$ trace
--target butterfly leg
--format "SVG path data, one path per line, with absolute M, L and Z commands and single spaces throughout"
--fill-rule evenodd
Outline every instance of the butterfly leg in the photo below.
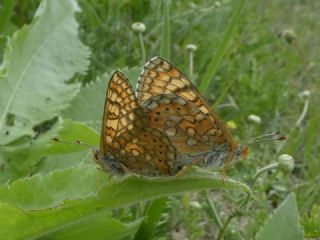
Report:
M 227 173 L 226 175 L 226 171 L 228 167 L 226 164 L 221 168 L 220 173 L 221 177 L 223 181 L 224 184 L 228 178 Z
M 191 170 L 193 166 L 195 166 L 204 159 L 204 157 L 201 157 L 197 158 L 191 161 L 191 163 L 183 167 L 175 176 L 175 178 L 178 178 L 185 174 Z
M 226 172 L 228 168 L 229 168 L 234 157 L 235 152 L 237 148 L 237 144 L 235 143 L 234 143 L 231 148 L 231 151 L 230 151 L 226 161 L 224 163 L 222 167 L 221 168 L 221 176 L 224 182 L 228 179 L 227 178 Z
M 228 177 L 226 173 L 228 168 L 230 167 L 232 159 L 233 159 L 234 153 L 232 150 L 229 154 L 227 159 L 221 168 L 220 173 L 224 183 L 226 181 Z

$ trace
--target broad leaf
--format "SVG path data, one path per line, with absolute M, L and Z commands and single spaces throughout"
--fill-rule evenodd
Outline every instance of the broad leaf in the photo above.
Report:
M 114 177 L 109 180 L 107 174 L 97 169 L 99 166 L 92 164 L 84 164 L 77 167 L 54 172 L 44 176 L 38 175 L 28 178 L 21 179 L 16 181 L 12 184 L 6 184 L 0 188 L 0 201 L 5 202 L 23 210 L 37 210 L 56 207 L 62 205 L 65 200 L 88 198 L 82 204 L 90 203 L 95 204 L 99 203 L 102 207 L 110 209 L 137 202 L 163 196 L 196 190 L 212 188 L 217 189 L 239 189 L 250 193 L 250 189 L 245 185 L 239 182 L 229 179 L 223 180 L 219 174 L 209 172 L 200 168 L 195 168 L 187 174 L 180 177 L 154 178 L 144 178 L 137 176 Z M 96 196 L 91 199 L 87 197 L 92 195 Z M 67 205 L 71 205 L 70 201 Z M 76 205 L 80 204 L 78 201 Z
M 63 121 L 63 126 L 60 131 L 55 137 L 57 137 L 62 140 L 75 143 L 78 140 L 85 143 L 97 148 L 99 147 L 99 140 L 100 138 L 98 133 L 94 130 L 86 125 L 82 123 L 72 121 L 67 119 Z M 47 155 L 62 154 L 75 152 L 82 151 L 90 146 L 84 146 L 77 144 L 72 144 L 62 143 L 51 141 L 51 145 L 47 151 Z
M 55 207 L 63 204 L 65 200 L 78 199 L 84 198 L 91 195 L 95 195 L 98 187 L 98 177 L 95 166 L 81 165 L 81 166 L 60 171 L 53 172 L 47 175 L 43 176 L 40 175 L 28 178 L 21 179 L 16 181 L 12 184 L 7 184 L 0 187 L 0 201 L 9 203 L 20 209 L 27 210 L 37 210 Z
M 291 193 L 276 210 L 267 220 L 264 224 L 260 230 L 257 235 L 256 240 L 281 240 L 285 239 L 296 240 L 303 240 L 303 232 L 299 223 L 299 216 L 297 208 L 296 199 L 294 193 Z
M 3 167 L 0 171 L 0 185 L 8 180 L 13 181 L 18 178 L 26 176 L 36 174 L 40 160 L 46 158 L 47 149 L 49 145 L 48 143 L 52 138 L 56 136 L 62 124 L 62 121 L 58 120 L 55 125 L 51 127 L 51 129 L 37 136 L 34 140 L 30 141 L 22 141 L 14 145 L 0 146 L 2 158 L 3 158 Z
M 37 173 L 45 174 L 49 174 L 49 173 L 54 171 L 61 170 L 81 165 L 82 164 L 94 164 L 92 151 L 89 149 L 84 149 L 86 150 L 79 151 L 63 154 L 59 154 L 47 156 L 41 161 L 38 165 Z
M 110 211 L 103 211 L 103 212 L 92 215 L 87 216 L 80 221 L 75 221 L 71 225 L 66 224 L 59 228 L 55 229 L 51 232 L 43 234 L 41 239 L 79 239 L 83 240 L 102 239 L 122 240 L 127 239 L 131 239 L 136 233 L 141 222 L 139 219 L 135 221 L 128 223 L 123 223 L 118 220 L 111 217 Z
M 4 218 L 0 218 L 0 238 L 9 240 L 40 239 L 114 239 L 130 239 L 129 237 L 134 235 L 138 228 L 140 223 L 140 220 L 125 224 L 111 217 L 109 211 L 100 211 L 89 206 L 84 206 L 77 209 L 66 210 L 64 211 L 51 209 L 53 212 L 39 211 L 28 214 L 9 205 L 0 202 L 0 216 L 10 216 L 3 222 Z
M 0 144 L 7 144 L 23 136 L 34 136 L 35 133 L 33 129 L 35 126 L 47 120 L 51 119 L 67 106 L 68 102 L 75 96 L 79 89 L 79 84 L 66 84 L 66 81 L 70 79 L 75 73 L 82 73 L 86 70 L 88 63 L 89 51 L 80 41 L 77 36 L 78 25 L 75 20 L 75 13 L 80 10 L 75 0 L 57 1 L 48 1 L 44 0 L 39 7 L 31 24 L 16 32 L 13 37 L 8 40 L 6 48 L 5 55 L 0 71 Z
M 189 173 L 177 178 L 158 178 L 152 179 L 133 176 L 128 176 L 124 178 L 112 179 L 108 182 L 108 175 L 97 170 L 92 166 L 84 165 L 76 168 L 72 168 L 60 171 L 54 172 L 44 176 L 39 175 L 19 180 L 11 185 L 5 185 L 0 188 L 0 216 L 11 216 L 7 221 L 0 221 L 0 239 L 20 239 L 50 236 L 53 232 L 59 236 L 73 236 L 77 235 L 79 231 L 71 226 L 79 226 L 85 232 L 85 224 L 80 224 L 92 221 L 101 224 L 105 211 L 135 203 L 164 196 L 203 189 L 236 189 L 250 192 L 250 189 L 245 185 L 239 182 L 229 179 L 223 180 L 220 175 L 214 174 L 204 170 L 196 169 Z M 94 226 L 89 224 L 93 235 L 95 231 Z M 95 174 L 98 172 L 102 174 Z
M 103 112 L 104 102 L 106 94 L 107 85 L 110 79 L 110 74 L 106 73 L 101 77 L 97 77 L 96 81 L 92 82 L 82 89 L 78 95 L 71 101 L 70 106 L 63 111 L 63 117 L 85 123 L 96 129 L 99 133 L 100 130 Z
M 81 164 L 93 164 L 92 148 L 98 148 L 99 144 L 99 136 L 97 132 L 83 123 L 73 122 L 69 120 L 64 120 L 63 124 L 60 131 L 53 137 L 57 137 L 62 140 L 70 142 L 69 143 L 59 142 L 54 141 L 50 140 L 50 147 L 46 149 L 46 157 L 42 159 L 42 160 L 38 167 L 37 171 L 43 173 L 50 173 L 51 171 L 60 170 Z M 82 145 L 75 142 L 78 140 L 88 145 Z

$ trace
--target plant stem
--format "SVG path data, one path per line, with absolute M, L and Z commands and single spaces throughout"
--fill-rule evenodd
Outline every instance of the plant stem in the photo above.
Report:
M 219 236 L 218 234 L 217 240 L 219 240 L 223 239 L 225 231 L 227 227 L 230 222 L 230 221 L 237 215 L 233 214 L 229 216 L 223 225 L 220 231 L 219 232 Z
M 278 167 L 278 163 L 274 163 L 270 164 L 260 169 L 255 175 L 252 181 L 252 186 L 253 186 L 260 175 L 265 172 L 269 171 Z
M 305 99 L 304 106 L 303 110 L 299 118 L 296 123 L 297 128 L 299 126 L 300 126 L 307 113 L 308 109 L 309 102 L 308 99 Z
M 193 64 L 194 66 L 193 61 L 194 56 L 193 51 L 189 51 L 189 76 L 192 81 L 193 81 Z
M 143 65 L 146 61 L 146 54 L 144 42 L 143 37 L 141 32 L 139 32 L 139 38 L 141 50 L 141 55 L 142 63 Z
M 220 217 L 217 211 L 213 202 L 210 198 L 209 193 L 208 195 L 208 191 L 205 191 L 205 195 L 207 204 L 208 204 L 211 215 L 219 227 L 219 229 L 222 229 L 223 227 L 223 225 Z

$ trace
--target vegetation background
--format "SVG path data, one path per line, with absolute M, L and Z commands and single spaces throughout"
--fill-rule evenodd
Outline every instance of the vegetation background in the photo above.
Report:
M 209 1 L 201 0 L 187 1 L 71 0 L 61 1 L 3 0 L 0 4 L 0 50 L 2 62 L 0 72 L 0 239 L 259 239 L 293 239 L 320 238 L 320 211 L 319 110 L 320 2 L 316 0 L 290 0 L 268 1 L 241 0 Z M 106 86 L 112 72 L 117 69 L 124 71 L 134 86 L 143 65 L 147 60 L 156 55 L 161 55 L 171 60 L 194 82 L 230 128 L 235 138 L 245 144 L 251 137 L 279 130 L 289 138 L 284 142 L 264 142 L 252 146 L 250 155 L 244 160 L 235 163 L 228 171 L 228 178 L 224 183 L 219 174 L 196 168 L 190 173 L 178 179 L 144 179 L 134 176 L 109 181 L 106 173 L 99 171 L 93 162 L 90 150 L 77 146 L 51 143 L 54 136 L 71 141 L 80 139 L 98 147 L 102 112 Z M 145 32 L 131 27 L 134 22 L 142 22 L 146 27 Z

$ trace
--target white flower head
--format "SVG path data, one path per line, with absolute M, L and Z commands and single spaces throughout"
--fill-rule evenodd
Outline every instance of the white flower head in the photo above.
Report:
M 221 2 L 217 1 L 215 1 L 214 4 L 214 6 L 218 8 L 219 7 L 221 6 Z
M 192 51 L 193 52 L 197 50 L 197 46 L 193 44 L 188 44 L 184 47 L 189 51 Z
M 306 90 L 302 91 L 299 95 L 301 98 L 305 99 L 309 98 L 310 94 L 310 91 L 309 90 Z
M 143 33 L 146 29 L 146 27 L 144 23 L 140 22 L 137 22 L 133 23 L 131 27 L 133 31 L 140 33 Z
M 190 202 L 190 206 L 191 206 L 195 208 L 200 209 L 201 208 L 201 204 L 197 201 L 192 201 Z
M 253 123 L 256 124 L 260 124 L 261 122 L 261 118 L 259 116 L 252 114 L 251 113 L 248 117 L 248 120 Z

